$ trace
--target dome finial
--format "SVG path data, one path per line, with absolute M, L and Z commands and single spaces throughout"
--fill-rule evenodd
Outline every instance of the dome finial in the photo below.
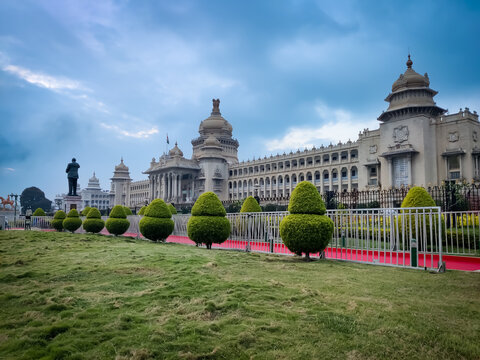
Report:
M 411 60 L 411 56 L 409 52 L 408 57 L 408 59 L 406 63 L 407 67 L 407 68 L 411 69 L 412 65 L 413 65 L 413 61 Z
M 220 100 L 218 99 L 212 99 L 213 106 L 212 113 L 213 114 L 220 114 L 219 106 L 220 102 Z

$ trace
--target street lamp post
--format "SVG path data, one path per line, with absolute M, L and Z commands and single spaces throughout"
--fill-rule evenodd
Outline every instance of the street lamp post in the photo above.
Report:
M 16 194 L 13 194 L 13 193 L 9 195 L 15 199 L 14 212 L 14 226 L 16 226 L 16 214 L 17 204 L 17 200 L 20 195 Z

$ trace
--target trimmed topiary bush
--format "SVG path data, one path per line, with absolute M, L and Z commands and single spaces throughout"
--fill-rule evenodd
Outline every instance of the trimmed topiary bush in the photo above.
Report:
M 250 196 L 246 198 L 240 210 L 241 213 L 250 212 L 262 212 L 262 209 L 255 198 L 251 196 Z
M 82 225 L 82 221 L 79 216 L 78 211 L 75 209 L 71 209 L 73 210 L 70 210 L 66 217 L 63 221 L 63 228 L 73 233 L 74 232 Z
M 192 208 L 192 215 L 189 220 L 187 226 L 187 232 L 190 239 L 194 241 L 197 245 L 202 243 L 206 245 L 207 249 L 211 249 L 212 243 L 221 243 L 225 241 L 230 234 L 230 223 L 226 217 L 226 211 L 216 194 L 212 192 L 206 192 L 199 196 L 199 197 Z
M 87 217 L 89 212 L 92 208 L 91 207 L 87 206 L 82 210 L 81 215 L 86 217 L 86 215 Z
M 136 214 L 139 215 L 144 215 L 145 209 L 146 211 L 147 206 L 142 206 L 138 213 Z
M 89 211 L 87 216 L 83 223 L 83 228 L 86 232 L 95 233 L 99 233 L 105 226 L 105 222 L 101 219 L 101 215 L 99 210 L 94 207 L 89 210 Z
M 173 232 L 174 226 L 174 222 L 171 218 L 172 215 L 166 203 L 161 199 L 154 199 L 148 206 L 139 224 L 140 232 L 147 238 L 153 241 L 165 241 L 168 236 Z
M 52 227 L 57 231 L 61 232 L 64 228 L 63 227 L 63 221 L 67 216 L 67 214 L 62 210 L 58 210 L 55 214 L 53 219 L 51 222 Z
M 294 253 L 300 256 L 305 252 L 306 260 L 310 260 L 310 253 L 323 252 L 332 238 L 333 234 L 333 221 L 325 215 L 326 210 L 322 198 L 314 185 L 307 181 L 303 181 L 298 184 L 293 191 L 290 200 L 288 208 L 289 214 L 280 222 L 280 235 L 287 248 Z
M 46 216 L 46 215 L 45 211 L 41 208 L 37 208 L 33 214 L 31 215 L 34 216 Z
M 111 211 L 109 217 L 105 224 L 106 229 L 107 227 L 108 232 L 116 236 L 124 234 L 128 229 L 131 223 L 127 220 L 123 205 L 115 205 Z
M 133 215 L 133 214 L 130 208 L 126 206 L 123 206 L 124 211 L 126 216 Z
M 409 241 L 411 231 L 411 238 L 417 239 L 417 246 L 419 251 L 423 251 L 426 245 L 430 245 L 430 216 L 428 211 L 425 212 L 425 225 L 424 222 L 424 212 L 415 210 L 402 210 L 398 222 L 400 232 L 404 231 Z M 408 192 L 401 205 L 402 208 L 429 207 L 435 207 L 436 203 L 427 191 L 421 187 L 412 187 Z M 438 219 L 436 215 L 431 218 L 434 220 L 432 227 L 434 233 L 438 232 Z M 444 228 L 444 220 L 442 219 L 442 228 Z M 434 243 L 435 245 L 436 240 L 435 238 Z M 433 212 L 437 212 L 435 209 Z M 405 222 L 403 226 L 401 224 Z M 426 231 L 424 232 L 424 227 Z
M 436 203 L 430 195 L 424 188 L 420 187 L 412 187 L 408 192 L 401 205 L 402 208 L 415 207 L 435 207 Z
M 172 215 L 175 214 L 177 214 L 177 210 L 176 210 L 175 206 L 170 203 L 168 204 L 168 208 Z

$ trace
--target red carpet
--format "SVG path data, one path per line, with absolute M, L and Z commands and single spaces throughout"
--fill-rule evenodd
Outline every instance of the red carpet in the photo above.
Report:
M 356 250 L 335 248 L 326 248 L 326 257 L 332 259 L 346 260 L 364 262 L 374 262 L 378 264 L 397 265 L 410 265 L 410 253 L 400 253 L 389 251 Z M 446 262 L 446 268 L 450 270 L 480 271 L 480 258 L 476 257 L 444 255 L 442 260 Z M 248 241 L 228 240 L 221 244 L 213 244 L 212 248 L 230 249 L 245 250 Z M 433 260 L 434 267 L 438 268 L 438 255 L 432 255 L 425 256 L 421 252 L 418 257 L 418 266 L 421 267 L 427 266 L 427 268 L 431 266 Z M 166 240 L 169 242 L 193 245 L 196 244 L 187 237 L 179 236 L 171 236 Z M 270 252 L 270 244 L 251 242 L 251 251 Z M 274 251 L 275 254 L 284 254 L 293 255 L 283 244 L 275 244 Z M 318 258 L 318 253 L 310 256 Z

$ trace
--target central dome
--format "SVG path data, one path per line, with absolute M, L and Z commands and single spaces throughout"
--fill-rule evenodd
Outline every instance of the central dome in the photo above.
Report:
M 214 134 L 221 134 L 232 135 L 232 131 L 233 129 L 230 123 L 222 117 L 219 109 L 220 99 L 212 99 L 213 104 L 213 108 L 210 117 L 202 121 L 199 127 L 199 132 L 201 135 Z

